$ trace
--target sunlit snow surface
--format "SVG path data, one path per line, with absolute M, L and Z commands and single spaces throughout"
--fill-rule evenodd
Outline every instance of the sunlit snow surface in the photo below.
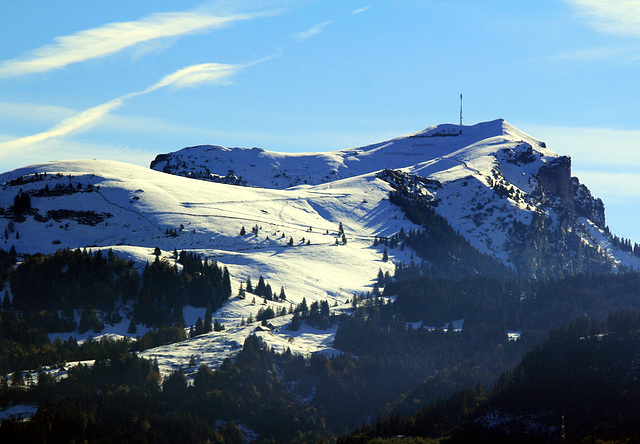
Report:
M 346 310 L 345 302 L 356 293 L 371 291 L 379 270 L 393 274 L 395 261 L 410 262 L 411 251 L 389 250 L 391 261 L 382 262 L 382 247 L 373 247 L 374 236 L 387 236 L 416 226 L 405 220 L 402 211 L 387 201 L 391 186 L 376 176 L 377 171 L 391 167 L 439 181 L 443 187 L 434 192 L 439 204 L 436 208 L 475 247 L 509 263 L 505 247 L 506 229 L 514 220 L 529 223 L 534 209 L 521 201 L 497 197 L 488 182 L 497 170 L 508 183 L 526 195 L 535 188 L 539 167 L 559 157 L 540 142 L 499 119 L 473 126 L 441 125 L 378 144 L 328 153 L 286 154 L 254 149 L 198 147 L 181 150 L 155 167 L 162 170 L 170 162 L 224 176 L 230 172 L 247 180 L 251 186 L 237 186 L 192 179 L 115 161 L 96 160 L 58 161 L 29 166 L 0 175 L 0 207 L 9 208 L 18 191 L 34 192 L 45 187 L 80 187 L 81 192 L 47 197 L 32 196 L 32 205 L 45 223 L 28 216 L 0 244 L 5 250 L 14 245 L 19 253 L 53 252 L 62 247 L 112 249 L 118 255 L 136 262 L 138 268 L 155 259 L 153 251 L 156 246 L 162 250 L 162 260 L 173 261 L 173 250 L 192 250 L 229 268 L 234 296 L 249 276 L 255 284 L 262 275 L 276 293 L 284 286 L 288 302 L 270 303 L 275 309 L 306 301 L 328 300 L 330 306 Z M 188 371 L 189 361 L 215 365 L 238 351 L 247 335 L 257 333 L 278 350 L 290 349 L 298 353 L 334 352 L 331 347 L 335 330 L 320 331 L 304 327 L 298 332 L 287 331 L 288 316 L 273 320 L 274 331 L 256 331 L 257 324 L 239 326 L 243 319 L 255 316 L 263 301 L 250 295 L 245 299 L 233 298 L 213 315 L 225 325 L 226 331 L 207 334 L 184 342 L 147 351 L 142 355 L 157 358 L 164 372 L 181 366 Z M 599 246 L 622 265 L 640 269 L 640 259 L 611 247 L 599 229 L 584 218 L 585 242 Z M 105 219 L 93 226 L 68 218 L 57 221 L 50 216 L 54 210 L 89 211 Z M 203 309 L 186 308 L 184 317 L 190 326 L 205 313 Z M 8 185 L 10 180 L 47 172 L 46 179 Z M 116 326 L 108 326 L 103 333 L 126 334 L 127 320 Z M 519 156 L 530 152 L 528 161 L 517 165 L 503 160 L 508 156 Z M 341 244 L 337 225 L 342 223 L 348 244 Z M 167 230 L 176 230 L 177 236 L 167 235 Z M 244 225 L 247 235 L 238 235 Z M 86 338 L 91 332 L 73 337 Z M 139 335 L 147 331 L 139 325 Z

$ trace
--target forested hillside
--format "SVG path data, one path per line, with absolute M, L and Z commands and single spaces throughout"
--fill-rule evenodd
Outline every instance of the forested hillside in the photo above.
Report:
M 566 327 L 553 330 L 545 341 L 526 354 L 515 368 L 502 374 L 491 391 L 478 386 L 475 390 L 466 389 L 435 403 L 412 415 L 380 418 L 374 423 L 338 440 L 339 443 L 398 442 L 393 436 L 407 436 L 406 442 L 427 442 L 431 439 L 449 443 L 466 442 L 633 442 L 640 433 L 638 404 L 640 400 L 637 379 L 640 344 L 640 324 L 638 311 L 621 311 L 609 315 L 605 321 L 596 321 L 588 317 L 583 317 Z

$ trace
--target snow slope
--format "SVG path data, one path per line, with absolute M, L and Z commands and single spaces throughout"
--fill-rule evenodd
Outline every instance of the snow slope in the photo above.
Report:
M 235 280 L 234 288 L 249 275 L 255 280 L 261 274 L 276 288 L 283 285 L 295 303 L 304 297 L 345 299 L 355 291 L 367 291 L 379 267 L 392 272 L 392 266 L 381 261 L 381 252 L 372 246 L 373 236 L 390 234 L 411 224 L 393 217 L 401 213 L 387 202 L 389 185 L 372 175 L 339 181 L 329 185 L 279 190 L 239 187 L 178 177 L 115 161 L 86 160 L 44 163 L 1 174 L 0 206 L 8 208 L 19 191 L 32 194 L 32 206 L 39 218 L 27 214 L 24 222 L 15 223 L 15 232 L 0 241 L 4 248 L 14 245 L 19 253 L 52 252 L 63 247 L 110 247 L 115 251 L 143 262 L 152 259 L 153 248 L 157 246 L 168 255 L 175 249 L 195 250 L 228 266 Z M 93 226 L 74 219 L 74 213 L 55 221 L 56 212 L 62 210 L 93 212 L 104 216 L 104 220 Z M 80 182 L 83 191 L 59 196 L 38 197 L 36 192 L 47 186 L 52 190 L 57 185 L 76 188 Z M 334 245 L 341 221 L 348 241 L 346 245 Z M 45 179 L 29 181 L 34 175 L 47 172 Z M 11 179 L 25 177 L 21 183 L 9 185 Z M 167 230 L 176 229 L 177 236 L 166 235 Z M 259 226 L 257 235 L 250 232 L 253 226 Z M 246 227 L 247 235 L 239 235 L 242 226 Z M 287 246 L 291 237 L 294 241 L 292 247 Z M 89 183 L 95 191 L 87 191 Z
M 154 169 L 182 176 L 254 187 L 284 189 L 301 184 L 334 184 L 336 180 L 367 175 L 385 169 L 393 169 L 434 181 L 438 185 L 421 191 L 435 200 L 438 212 L 476 248 L 510 264 L 509 231 L 515 222 L 530 225 L 535 214 L 542 214 L 551 221 L 550 229 L 566 228 L 568 223 L 585 225 L 580 231 L 586 245 L 598 245 L 614 263 L 640 269 L 640 259 L 603 244 L 604 206 L 600 200 L 593 198 L 587 188 L 571 177 L 570 158 L 556 154 L 543 143 L 499 119 L 470 126 L 446 124 L 429 127 L 425 130 L 376 144 L 333 152 L 296 154 L 275 153 L 257 148 L 228 148 L 216 146 L 200 146 L 183 149 L 174 153 L 158 155 L 151 165 Z
M 52 162 L 25 167 L 0 175 L 0 231 L 0 248 L 15 247 L 19 253 L 52 252 L 64 247 L 112 248 L 118 255 L 132 259 L 140 266 L 154 259 L 153 248 L 160 247 L 163 260 L 172 260 L 173 249 L 195 251 L 229 268 L 234 293 L 249 276 L 254 282 L 262 275 L 276 292 L 284 286 L 288 302 L 270 302 L 275 308 L 327 299 L 330 306 L 343 310 L 354 292 L 371 291 L 379 270 L 393 274 L 393 261 L 410 262 L 411 251 L 390 250 L 391 262 L 382 262 L 382 247 L 373 247 L 373 236 L 389 236 L 402 229 L 417 228 L 405 219 L 401 210 L 388 202 L 389 192 L 399 185 L 381 170 L 397 169 L 404 178 L 427 178 L 411 190 L 436 204 L 435 209 L 477 248 L 509 263 L 507 248 L 509 229 L 515 220 L 528 225 L 535 214 L 543 214 L 558 227 L 565 225 L 567 214 L 584 227 L 580 232 L 585 244 L 599 247 L 615 263 L 640 270 L 640 259 L 612 247 L 603 231 L 604 213 L 583 185 L 578 196 L 570 177 L 570 160 L 551 151 L 542 143 L 501 120 L 471 126 L 441 125 L 374 145 L 329 153 L 293 154 L 274 153 L 258 149 L 196 147 L 157 157 L 153 167 L 171 174 L 114 161 L 86 160 Z M 191 358 L 213 366 L 237 352 L 247 334 L 258 333 L 277 349 L 289 348 L 300 353 L 331 352 L 333 331 L 302 330 L 293 334 L 285 328 L 289 316 L 272 320 L 276 330 L 256 331 L 257 324 L 241 326 L 242 321 L 256 314 L 263 301 L 250 295 L 245 299 L 232 299 L 213 315 L 225 325 L 225 332 L 213 332 L 178 344 L 147 351 L 144 355 L 158 358 L 164 371 L 187 365 Z M 11 207 L 20 192 L 30 195 L 32 209 L 16 222 Z M 187 308 L 184 319 L 191 325 L 205 310 Z M 341 222 L 348 242 L 343 246 L 337 229 Z M 125 334 L 123 325 L 107 330 L 112 334 Z M 239 235 L 244 225 L 247 235 Z M 210 179 L 197 180 L 185 176 Z
M 317 300 L 328 300 L 331 306 L 346 302 L 353 294 L 371 290 L 379 269 L 393 274 L 393 261 L 382 262 L 382 247 L 373 247 L 373 236 L 390 234 L 413 226 L 388 201 L 389 184 L 371 175 L 347 179 L 315 187 L 305 186 L 284 190 L 248 188 L 189 179 L 115 161 L 80 160 L 44 163 L 23 168 L 0 175 L 0 207 L 7 209 L 19 192 L 31 194 L 32 209 L 0 243 L 5 250 L 14 245 L 18 253 L 53 252 L 60 248 L 88 247 L 114 250 L 118 255 L 135 260 L 141 266 L 154 259 L 153 250 L 157 245 L 162 251 L 164 260 L 171 260 L 174 249 L 195 251 L 229 268 L 234 293 L 249 276 L 254 282 L 262 275 L 277 293 L 284 286 L 288 302 L 280 305 L 299 304 L 304 297 L 309 304 Z M 262 301 L 260 297 L 254 306 L 250 294 L 245 300 L 233 299 L 215 314 L 229 329 L 221 335 L 223 345 L 230 341 L 243 344 L 243 335 L 251 334 L 256 325 L 239 329 L 231 328 L 250 316 L 255 317 Z M 331 332 L 307 335 L 298 341 L 300 352 L 310 352 L 330 347 Z M 79 210 L 104 217 L 93 225 L 78 217 Z M 214 353 L 216 362 L 238 350 L 226 346 Z M 289 343 L 288 334 L 284 339 L 271 335 L 273 345 Z M 347 242 L 344 246 L 338 234 L 339 223 L 343 224 Z M 70 193 L 41 196 L 43 189 L 56 190 Z M 9 227 L 9 217 L 0 220 L 0 229 Z M 397 259 L 405 261 L 410 258 L 399 251 Z M 184 316 L 189 323 L 195 322 L 196 316 Z M 244 236 L 238 235 L 243 225 L 248 233 Z M 189 342 L 195 347 L 205 339 Z M 166 235 L 174 228 L 178 236 Z M 110 328 L 109 333 L 127 334 Z M 253 226 L 258 226 L 257 235 L 251 232 Z M 292 237 L 294 246 L 287 246 Z
M 461 126 L 448 124 L 433 126 L 421 131 L 376 144 L 333 152 L 292 154 L 267 151 L 260 148 L 230 148 L 218 146 L 198 146 L 183 149 L 174 153 L 158 155 L 151 165 L 152 169 L 178 175 L 203 179 L 221 180 L 231 173 L 247 186 L 282 189 L 301 184 L 319 184 L 364 174 L 387 168 L 396 169 L 409 167 L 428 160 L 435 164 L 446 159 L 453 159 L 451 165 L 456 165 L 456 152 L 468 148 L 467 153 L 481 147 L 485 150 L 480 157 L 485 157 L 487 151 L 502 143 L 508 142 L 525 141 L 536 147 L 545 157 L 557 157 L 555 153 L 542 147 L 541 143 L 510 125 L 501 119 L 470 126 Z M 441 163 L 437 168 L 443 168 Z

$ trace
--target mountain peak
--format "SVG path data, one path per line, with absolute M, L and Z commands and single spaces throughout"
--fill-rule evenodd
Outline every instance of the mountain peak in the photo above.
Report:
M 447 157 L 463 149 L 484 156 L 495 156 L 501 144 L 515 149 L 519 145 L 532 147 L 546 163 L 547 157 L 558 157 L 555 153 L 546 149 L 546 145 L 509 124 L 503 118 L 468 126 L 451 124 L 441 124 L 428 127 L 424 130 L 374 144 L 325 153 L 278 153 L 258 148 L 230 148 L 212 145 L 189 147 L 176 152 L 158 155 L 151 164 L 152 169 L 178 175 L 218 182 L 281 189 L 304 184 L 317 184 L 373 172 L 388 168 L 407 168 L 423 162 L 428 162 Z
M 273 189 L 285 189 L 302 185 L 336 184 L 338 180 L 359 177 L 405 177 L 405 182 L 418 186 L 421 198 L 428 196 L 439 214 L 443 216 L 478 249 L 491 254 L 507 263 L 512 263 L 513 227 L 518 224 L 530 227 L 544 219 L 548 230 L 575 230 L 578 217 L 590 221 L 587 230 L 601 230 L 605 228 L 604 206 L 600 200 L 593 197 L 587 188 L 571 175 L 571 158 L 556 154 L 540 141 L 502 119 L 497 119 L 472 125 L 441 124 L 374 144 L 325 153 L 277 153 L 257 148 L 227 148 L 216 146 L 191 147 L 172 153 L 160 155 L 152 162 L 151 168 L 176 175 L 230 184 Z M 375 175 L 382 170 L 397 170 L 399 174 Z M 583 241 L 596 246 L 597 241 L 591 239 Z M 633 267 L 640 268 L 635 258 Z M 402 184 L 392 183 L 392 187 Z

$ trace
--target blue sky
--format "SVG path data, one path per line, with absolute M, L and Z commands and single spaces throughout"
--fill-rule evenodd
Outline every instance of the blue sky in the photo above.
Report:
M 608 223 L 614 232 L 640 243 L 640 154 L 640 119 L 637 106 L 640 95 L 640 0 L 527 0 L 507 2 L 495 0 L 259 1 L 67 1 L 3 0 L 0 7 L 0 170 L 5 171 L 28 164 L 56 159 L 109 158 L 147 166 L 155 155 L 199 144 L 258 147 L 282 152 L 327 151 L 366 144 L 420 130 L 437 123 L 458 122 L 459 94 L 464 93 L 465 124 L 501 118 L 543 141 L 557 153 L 572 155 L 574 174 L 605 202 Z

